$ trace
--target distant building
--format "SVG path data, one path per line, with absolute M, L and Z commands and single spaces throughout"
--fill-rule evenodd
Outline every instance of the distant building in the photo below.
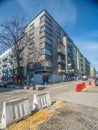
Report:
M 91 78 L 95 78 L 96 76 L 96 71 L 94 67 L 90 67 L 90 74 Z
M 12 49 L 10 48 L 8 49 L 4 52 L 4 53 L 0 55 L 0 79 L 2 79 L 2 77 L 9 77 L 13 75 L 13 61 L 12 63 L 13 59 Z

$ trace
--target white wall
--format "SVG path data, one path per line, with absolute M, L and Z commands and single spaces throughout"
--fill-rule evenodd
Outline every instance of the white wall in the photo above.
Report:
M 53 83 L 57 82 L 61 82 L 63 79 L 64 78 L 60 75 L 56 74 L 52 74 L 51 79 Z
M 63 81 L 63 75 L 56 74 L 52 74 L 50 77 L 52 83 L 61 82 Z M 42 79 L 42 75 L 40 74 L 34 74 L 34 83 L 37 84 L 42 84 L 43 83 Z

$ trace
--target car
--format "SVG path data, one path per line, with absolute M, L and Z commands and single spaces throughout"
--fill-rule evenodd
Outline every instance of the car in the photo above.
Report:
M 0 87 L 3 87 L 3 82 L 0 82 Z
M 13 81 L 9 81 L 5 83 L 4 86 L 8 88 L 14 88 L 18 87 L 18 83 L 17 83 Z
M 98 78 L 96 78 L 95 81 L 95 86 L 98 86 Z
M 82 78 L 82 80 L 88 80 L 88 77 L 85 75 L 83 75 Z

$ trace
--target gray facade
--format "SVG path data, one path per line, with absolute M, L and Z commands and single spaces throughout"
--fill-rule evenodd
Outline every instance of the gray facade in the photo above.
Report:
M 24 68 L 24 75 L 29 77 L 29 79 L 35 78 L 34 79 L 36 84 L 37 83 L 42 83 L 42 81 L 43 77 L 47 77 L 49 82 L 49 78 L 50 79 L 54 82 L 64 81 L 62 80 L 67 76 L 73 76 L 82 75 L 83 73 L 87 73 L 88 76 L 89 74 L 90 62 L 81 54 L 79 50 L 76 46 L 71 39 L 61 27 L 54 19 L 46 10 L 43 10 L 40 14 L 31 21 L 24 29 L 24 35 L 22 47 L 23 45 L 24 49 L 22 53 L 22 58 L 21 63 Z

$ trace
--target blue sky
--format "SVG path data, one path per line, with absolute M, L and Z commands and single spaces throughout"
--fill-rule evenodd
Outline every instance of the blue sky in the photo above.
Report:
M 27 23 L 31 21 L 38 13 L 44 9 L 46 9 L 54 18 L 61 26 L 67 33 L 78 47 L 84 56 L 90 61 L 92 66 L 94 66 L 98 71 L 98 0 L 0 0 L 0 23 L 4 21 L 7 17 L 9 19 L 13 17 L 14 16 L 18 16 L 23 17 L 23 15 L 26 19 Z M 3 48 L 3 46 L 1 50 L 0 48 L 0 53 Z

